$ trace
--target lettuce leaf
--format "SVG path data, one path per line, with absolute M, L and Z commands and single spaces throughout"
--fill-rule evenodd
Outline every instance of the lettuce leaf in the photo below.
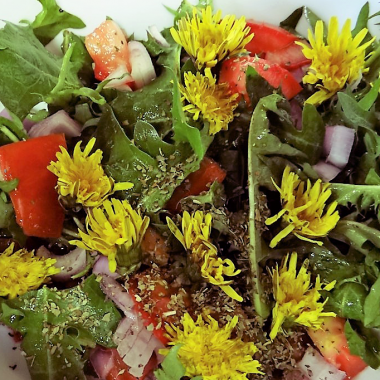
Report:
M 79 18 L 65 11 L 57 4 L 55 0 L 38 0 L 42 5 L 43 9 L 42 10 L 31 24 L 35 35 L 44 46 L 52 40 L 63 30 L 69 28 L 80 29 L 86 26 L 84 22 Z
M 15 299 L 0 301 L 0 321 L 23 335 L 22 348 L 25 352 L 30 373 L 33 380 L 61 380 L 65 378 L 69 380 L 86 379 L 83 370 L 85 362 L 83 355 L 86 347 L 93 347 L 97 344 L 107 347 L 113 347 L 112 335 L 122 317 L 112 302 L 106 300 L 94 275 L 86 279 L 84 283 L 70 289 L 59 291 L 45 286 L 37 291 L 31 291 Z

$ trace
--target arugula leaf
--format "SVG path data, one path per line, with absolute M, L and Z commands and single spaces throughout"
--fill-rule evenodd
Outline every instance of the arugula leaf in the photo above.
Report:
M 260 279 L 261 273 L 260 263 L 264 257 L 264 251 L 260 228 L 255 225 L 260 218 L 260 213 L 259 209 L 261 192 L 260 191 L 260 186 L 265 186 L 272 189 L 273 185 L 271 182 L 271 173 L 267 166 L 263 162 L 265 156 L 275 155 L 293 157 L 305 157 L 303 153 L 287 144 L 283 143 L 278 137 L 270 133 L 268 115 L 269 112 L 279 112 L 278 104 L 284 100 L 281 96 L 274 94 L 261 99 L 255 109 L 252 116 L 249 132 L 248 151 L 248 173 L 249 201 L 250 209 L 249 216 L 250 224 L 249 228 L 250 240 L 249 253 L 251 270 L 254 286 L 253 300 L 257 314 L 264 319 L 269 316 L 270 310 L 265 297 L 262 283 Z
M 345 334 L 347 338 L 349 346 L 350 352 L 355 355 L 359 356 L 370 366 L 375 369 L 379 368 L 380 364 L 380 341 L 375 332 L 371 329 L 365 328 L 362 324 L 358 323 L 355 324 L 355 330 L 349 320 L 345 324 Z
M 194 9 L 196 9 L 200 15 L 200 13 L 201 9 L 210 6 L 213 8 L 213 0 L 199 0 L 197 5 L 190 4 L 187 0 L 183 0 L 178 9 L 174 10 L 166 5 L 165 7 L 170 13 L 174 15 L 174 25 L 176 25 L 178 21 L 182 18 L 188 16 L 186 15 L 192 16 L 193 10 Z
M 84 22 L 78 17 L 66 12 L 58 6 L 55 0 L 38 0 L 42 5 L 43 9 L 36 17 L 31 25 L 34 33 L 43 45 L 47 44 L 57 35 L 63 30 L 67 28 L 71 28 L 80 29 L 86 26 Z
M 106 300 L 94 275 L 86 279 L 84 283 L 70 289 L 60 291 L 44 287 L 36 291 L 31 291 L 15 299 L 0 301 L 0 320 L 8 326 L 23 335 L 22 348 L 26 353 L 30 373 L 33 380 L 61 380 L 65 378 L 69 380 L 82 379 L 86 378 L 83 372 L 84 361 L 82 357 L 85 347 L 93 347 L 97 344 L 107 347 L 113 347 L 112 335 L 122 317 L 112 302 Z

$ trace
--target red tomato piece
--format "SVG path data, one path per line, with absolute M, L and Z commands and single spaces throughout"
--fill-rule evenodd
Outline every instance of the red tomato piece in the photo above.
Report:
M 138 289 L 137 288 L 137 280 L 130 281 L 128 290 L 135 303 L 134 310 L 140 314 L 144 322 L 144 326 L 154 325 L 153 333 L 165 346 L 169 341 L 166 335 L 165 328 L 162 323 L 160 328 L 156 328 L 162 319 L 163 315 L 171 309 L 168 307 L 173 291 L 162 280 L 161 284 L 158 280 L 150 294 L 149 299 L 153 307 L 150 313 L 144 309 L 145 302 L 137 302 Z M 144 274 L 140 274 L 139 277 L 144 276 Z
M 247 25 L 250 29 L 250 33 L 254 33 L 254 36 L 250 42 L 246 46 L 246 48 L 252 55 L 280 50 L 288 46 L 299 38 L 291 33 L 280 27 L 273 25 L 261 22 L 247 21 Z
M 249 102 L 248 95 L 246 89 L 246 71 L 248 66 L 252 66 L 257 72 L 261 76 L 274 88 L 281 88 L 282 92 L 287 99 L 290 99 L 297 95 L 302 89 L 301 85 L 300 85 L 289 71 L 276 64 L 273 64 L 266 60 L 255 57 L 243 56 L 244 57 L 232 58 L 223 61 L 219 77 L 219 83 L 228 83 L 230 89 L 232 93 L 239 93 Z
M 212 183 L 216 181 L 222 183 L 226 176 L 226 171 L 221 168 L 220 165 L 210 158 L 205 157 L 201 162 L 198 170 L 190 174 L 175 190 L 166 205 L 166 208 L 173 213 L 180 211 L 179 203 L 183 198 L 194 195 L 198 195 L 204 191 L 207 191 Z
M 105 380 L 144 380 L 157 366 L 157 360 L 155 355 L 153 355 L 147 365 L 145 366 L 143 375 L 139 379 L 129 373 L 129 366 L 125 364 L 123 360 L 116 349 L 104 349 L 111 352 L 111 356 L 110 360 L 114 363 L 110 371 L 106 376 Z
M 300 67 L 310 64 L 311 61 L 305 57 L 302 51 L 303 48 L 293 42 L 288 46 L 282 49 L 274 51 L 267 52 L 265 55 L 265 59 L 270 62 L 277 64 L 284 68 L 288 70 L 294 70 Z
M 326 360 L 347 374 L 347 380 L 353 378 L 367 367 L 367 365 L 359 356 L 353 355 L 350 352 L 344 330 L 345 319 L 337 317 L 330 317 L 325 319 L 321 329 L 315 331 L 309 330 L 308 333 L 312 340 Z
M 90 34 L 85 37 L 85 45 L 95 64 L 94 74 L 96 79 L 103 81 L 113 72 L 121 67 L 125 68 L 124 72 L 131 73 L 131 68 L 129 60 L 129 51 L 126 37 L 118 25 L 113 20 L 106 20 Z
M 46 238 L 57 238 L 61 236 L 64 218 L 64 211 L 58 200 L 58 195 L 55 189 L 57 182 L 57 177 L 46 168 L 51 162 L 56 160 L 56 153 L 60 151 L 61 146 L 66 147 L 66 143 L 64 134 L 54 134 L 46 136 L 39 137 L 10 144 L 0 147 L 0 163 L 1 175 L 5 181 L 11 180 L 17 178 L 19 181 L 17 188 L 9 193 L 15 210 L 17 223 L 21 226 L 25 235 Z

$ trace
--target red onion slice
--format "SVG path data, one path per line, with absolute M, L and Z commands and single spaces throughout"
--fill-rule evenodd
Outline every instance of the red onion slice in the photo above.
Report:
M 136 89 L 139 89 L 150 83 L 150 82 L 156 78 L 156 74 L 154 68 L 151 58 L 147 50 L 143 44 L 137 41 L 129 41 L 128 45 L 130 53 L 130 62 L 132 67 L 131 74 L 135 82 Z
M 76 121 L 71 118 L 64 110 L 61 110 L 41 121 L 33 126 L 29 131 L 29 136 L 33 138 L 35 137 L 44 136 L 57 133 L 64 133 L 68 137 L 77 137 L 81 135 L 82 126 Z
M 100 379 L 105 379 L 115 365 L 114 360 L 113 349 L 105 349 L 99 346 L 98 346 L 90 353 L 90 361 L 96 373 Z
M 346 378 L 346 373 L 337 369 L 336 367 L 329 363 L 320 355 L 318 351 L 310 347 L 306 351 L 304 356 L 298 364 L 299 369 L 311 380 L 322 380 L 326 379 L 331 380 L 342 380 Z
M 77 248 L 71 251 L 65 255 L 55 255 L 50 252 L 46 247 L 42 246 L 36 251 L 36 256 L 41 257 L 56 259 L 54 266 L 61 269 L 61 272 L 52 276 L 52 280 L 59 282 L 65 282 L 71 279 L 75 275 L 84 271 L 87 265 L 87 254 L 85 250 L 81 248 Z
M 324 181 L 322 182 L 329 182 L 337 176 L 341 171 L 341 169 L 324 161 L 319 161 L 315 166 L 314 164 L 313 168 L 317 173 L 319 177 Z
M 93 269 L 93 273 L 97 275 L 106 275 L 112 278 L 116 279 L 120 277 L 120 275 L 116 272 L 111 272 L 109 269 L 109 265 L 108 260 L 106 256 L 100 255 L 97 259 L 94 265 Z
M 355 130 L 344 126 L 336 125 L 338 126 L 330 126 L 326 127 L 325 140 L 324 138 L 323 151 L 327 157 L 326 162 L 340 168 L 344 168 L 348 163 L 351 152 L 355 138 Z
M 170 45 L 167 41 L 163 36 L 159 30 L 156 25 L 153 25 L 148 27 L 148 31 L 149 33 L 156 42 L 162 46 L 168 48 L 166 47 L 170 47 Z

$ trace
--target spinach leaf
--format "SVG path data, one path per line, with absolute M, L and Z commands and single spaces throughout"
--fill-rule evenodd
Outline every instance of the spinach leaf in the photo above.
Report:
M 363 322 L 366 327 L 380 327 L 380 317 L 379 313 L 380 307 L 380 276 L 372 286 L 366 299 L 364 303 L 364 318 Z
M 338 288 L 335 288 L 330 294 L 326 308 L 327 309 L 334 312 L 341 317 L 353 319 L 357 320 L 362 321 L 364 317 L 364 306 L 367 295 L 367 291 L 364 286 L 358 283 L 351 282 L 347 282 Z
M 68 380 L 81 379 L 86 380 L 83 371 L 84 364 L 83 353 L 85 347 L 93 347 L 97 344 L 107 347 L 113 347 L 112 335 L 122 317 L 112 302 L 106 300 L 94 275 L 87 278 L 85 282 L 80 285 L 70 289 L 60 291 L 44 287 L 36 291 L 31 291 L 15 299 L 0 301 L 0 320 L 13 329 L 23 334 L 22 349 L 25 351 L 32 380 L 60 380 L 64 378 Z
M 38 0 L 42 5 L 43 9 L 36 17 L 31 25 L 34 33 L 43 45 L 47 44 L 57 35 L 63 30 L 67 28 L 73 28 L 78 29 L 83 28 L 86 26 L 82 20 L 76 16 L 66 12 L 58 6 L 55 0 Z
M 380 365 L 380 341 L 373 329 L 365 328 L 362 324 L 358 323 L 352 324 L 349 320 L 345 324 L 345 334 L 347 338 L 349 346 L 350 352 L 355 355 L 359 356 L 370 366 L 376 370 Z

